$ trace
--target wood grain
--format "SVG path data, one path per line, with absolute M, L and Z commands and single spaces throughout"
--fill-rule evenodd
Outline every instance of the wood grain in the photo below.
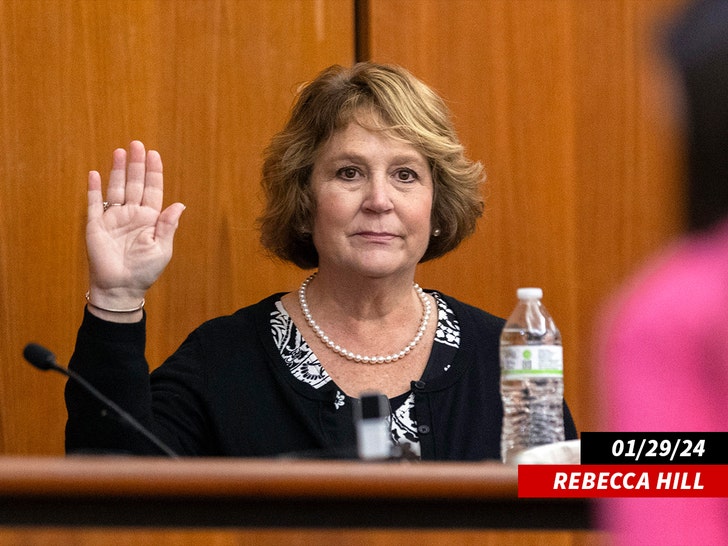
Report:
M 590 351 L 597 316 L 608 297 L 640 262 L 681 229 L 680 154 L 675 134 L 666 131 L 662 119 L 664 105 L 652 104 L 659 81 L 654 48 L 658 26 L 681 3 L 673 1 L 523 0 L 504 1 L 370 0 L 370 55 L 374 60 L 403 64 L 446 97 L 469 156 L 482 162 L 486 171 L 486 211 L 476 234 L 452 254 L 421 268 L 419 282 L 424 287 L 435 287 L 506 318 L 516 304 L 515 291 L 520 286 L 542 286 L 545 302 L 564 337 L 566 394 L 580 430 L 593 430 L 598 422 L 596 400 L 599 395 Z
M 486 213 L 476 234 L 451 255 L 422 267 L 417 281 L 505 317 L 514 305 L 516 287 L 533 283 L 544 288 L 546 302 L 565 338 L 566 393 L 581 429 L 595 428 L 598 393 L 590 351 L 595 317 L 606 299 L 637 265 L 681 229 L 680 155 L 677 137 L 660 122 L 664 107 L 655 88 L 654 28 L 682 2 L 678 0 L 487 0 L 371 0 L 355 3 L 351 0 L 0 0 L 0 437 L 0 452 L 8 454 L 61 454 L 65 416 L 62 378 L 35 372 L 21 360 L 22 347 L 31 340 L 51 347 L 63 364 L 70 358 L 87 285 L 84 239 L 86 173 L 93 168 L 107 174 L 112 150 L 137 138 L 161 152 L 165 164 L 166 200 L 186 203 L 172 263 L 148 297 L 148 358 L 154 368 L 203 320 L 255 302 L 272 292 L 293 290 L 304 276 L 298 269 L 265 258 L 253 224 L 262 206 L 257 182 L 262 152 L 270 136 L 282 126 L 297 85 L 330 64 L 354 61 L 354 12 L 366 9 L 358 50 L 379 61 L 401 63 L 439 91 L 449 102 L 469 155 L 483 162 L 488 176 Z
M 273 133 L 282 127 L 297 85 L 332 63 L 350 64 L 353 60 L 352 2 L 339 0 L 209 0 L 1 0 L 0 9 L 0 291 L 2 315 L 2 345 L 0 349 L 0 452 L 11 454 L 62 453 L 64 423 L 63 380 L 56 376 L 42 376 L 21 361 L 23 345 L 31 340 L 51 347 L 62 364 L 70 358 L 82 313 L 87 282 L 84 234 L 87 171 L 94 169 L 107 176 L 113 149 L 138 138 L 161 153 L 165 166 L 166 202 L 183 201 L 187 206 L 176 241 L 173 261 L 147 299 L 150 365 L 159 365 L 201 321 L 255 302 L 272 292 L 289 290 L 301 280 L 299 270 L 264 258 L 253 224 L 261 206 L 258 184 L 262 150 Z

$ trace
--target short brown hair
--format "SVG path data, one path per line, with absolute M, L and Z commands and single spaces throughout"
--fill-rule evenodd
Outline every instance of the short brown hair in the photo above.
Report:
M 479 187 L 484 178 L 482 164 L 467 159 L 453 126 L 448 108 L 436 93 L 401 67 L 367 62 L 356 64 L 349 69 L 336 65 L 327 68 L 300 90 L 286 126 L 272 140 L 266 151 L 262 172 L 262 182 L 266 203 L 263 215 L 258 219 L 261 243 L 273 255 L 306 269 L 318 267 L 318 254 L 311 238 L 311 228 L 315 205 L 309 182 L 316 156 L 321 146 L 337 131 L 354 119 L 365 118 L 360 114 L 375 114 L 364 119 L 373 119 L 376 126 L 411 144 L 428 159 L 434 186 L 432 226 L 440 231 L 438 236 L 432 236 L 421 262 L 439 257 L 457 247 L 463 239 L 472 234 L 484 207 Z

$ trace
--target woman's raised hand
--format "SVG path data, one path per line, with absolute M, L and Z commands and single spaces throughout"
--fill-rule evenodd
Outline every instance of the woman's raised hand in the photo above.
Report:
M 172 256 L 173 240 L 184 205 L 175 203 L 162 210 L 163 198 L 163 173 L 161 157 L 157 151 L 146 152 L 142 142 L 132 141 L 128 151 L 120 148 L 113 152 L 113 162 L 105 198 L 102 194 L 101 178 L 98 172 L 90 171 L 88 181 L 88 215 L 86 238 L 89 263 L 89 310 L 103 318 L 122 321 L 138 320 L 141 312 L 128 316 L 122 313 L 104 313 L 103 309 L 123 310 L 136 308 L 148 289 L 162 273 Z

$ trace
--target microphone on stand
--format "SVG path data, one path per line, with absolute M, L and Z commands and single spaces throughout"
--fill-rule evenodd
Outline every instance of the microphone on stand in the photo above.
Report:
M 24 358 L 35 367 L 43 371 L 51 370 L 61 373 L 81 386 L 106 408 L 110 410 L 118 416 L 122 422 L 130 426 L 157 447 L 160 452 L 172 458 L 178 458 L 177 454 L 130 414 L 100 392 L 81 376 L 73 371 L 59 365 L 54 354 L 49 349 L 34 343 L 28 343 L 24 349 L 23 354 Z

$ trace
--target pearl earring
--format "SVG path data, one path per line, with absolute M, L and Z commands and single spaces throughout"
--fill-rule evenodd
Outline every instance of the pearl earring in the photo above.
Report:
M 432 232 L 432 236 L 434 237 L 438 237 L 441 233 L 441 229 L 439 228 L 435 228 Z

